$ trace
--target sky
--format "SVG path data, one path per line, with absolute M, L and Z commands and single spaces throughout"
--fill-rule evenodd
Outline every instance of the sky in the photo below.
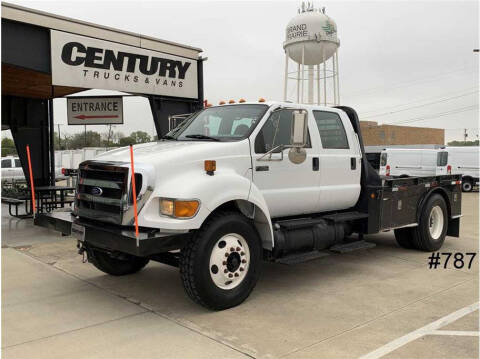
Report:
M 446 140 L 463 139 L 463 131 L 467 128 L 468 140 L 478 139 L 479 115 L 479 54 L 472 51 L 479 46 L 479 1 L 314 1 L 315 7 L 325 7 L 327 14 L 335 20 L 341 45 L 338 53 L 341 104 L 355 108 L 361 119 L 383 123 L 442 128 L 446 128 Z M 205 98 L 215 105 L 221 100 L 244 98 L 254 102 L 260 97 L 270 100 L 283 100 L 284 51 L 282 46 L 287 22 L 296 15 L 301 1 L 193 1 L 147 1 L 22 1 L 10 0 L 11 3 L 145 35 L 202 48 L 202 56 L 208 58 L 204 65 Z M 125 124 L 114 129 L 127 134 L 138 129 L 154 134 L 153 121 L 147 99 L 130 96 L 124 100 Z M 56 99 L 54 103 L 55 125 L 60 124 L 60 132 L 71 133 L 82 131 L 82 127 L 66 126 L 66 99 Z M 83 94 L 111 94 L 111 91 L 90 90 Z M 95 131 L 106 132 L 105 126 L 91 126 Z

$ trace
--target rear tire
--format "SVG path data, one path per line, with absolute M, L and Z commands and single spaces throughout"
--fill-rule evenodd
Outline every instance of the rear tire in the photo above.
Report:
M 463 179 L 462 182 L 462 191 L 465 192 L 471 192 L 473 188 L 472 181 L 469 179 Z
M 148 263 L 149 259 L 127 255 L 122 259 L 113 257 L 107 252 L 98 249 L 92 248 L 88 248 L 87 252 L 88 256 L 88 260 L 98 269 L 108 274 L 116 276 L 121 276 L 135 273 L 139 271 L 145 267 Z
M 197 303 L 207 308 L 215 310 L 223 310 L 240 304 L 247 298 L 255 286 L 260 274 L 260 268 L 262 256 L 262 249 L 260 239 L 256 230 L 251 221 L 239 213 L 233 212 L 220 212 L 213 215 L 189 241 L 183 249 L 180 261 L 180 272 L 184 288 L 189 297 Z
M 416 249 L 429 252 L 436 251 L 441 248 L 445 240 L 448 224 L 448 212 L 444 198 L 438 194 L 434 194 L 429 197 L 422 209 L 419 224 L 413 231 L 412 242 Z
M 414 232 L 415 228 L 400 228 L 394 230 L 394 234 L 397 242 L 402 248 L 409 249 L 415 248 L 413 241 Z

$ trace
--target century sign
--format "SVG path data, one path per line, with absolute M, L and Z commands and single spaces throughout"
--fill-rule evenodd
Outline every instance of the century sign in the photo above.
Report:
M 63 32 L 51 29 L 52 84 L 54 85 L 113 90 L 136 93 L 151 94 L 189 98 L 198 98 L 197 68 L 197 61 L 195 60 L 145 49 Z
M 67 97 L 67 117 L 69 125 L 89 125 L 112 124 L 123 124 L 123 102 L 121 96 L 111 97 L 105 97 Z

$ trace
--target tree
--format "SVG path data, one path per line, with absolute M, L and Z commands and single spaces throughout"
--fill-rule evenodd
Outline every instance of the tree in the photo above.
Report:
M 97 147 L 101 146 L 101 136 L 98 132 L 92 131 L 87 131 L 86 134 L 82 132 L 76 134 L 70 139 L 68 148 L 73 149 L 77 149 L 87 147 Z
M 132 132 L 129 137 L 130 137 L 134 140 L 136 144 L 142 143 L 146 143 L 151 141 L 151 137 L 150 136 L 147 132 L 141 131 L 134 131 L 136 132 Z
M 453 140 L 455 141 L 448 142 L 447 145 L 450 146 L 479 146 L 479 140 L 471 141 L 461 141 Z
M 15 145 L 13 140 L 9 138 L 6 137 L 2 139 L 1 144 L 1 156 L 15 155 L 17 154 Z

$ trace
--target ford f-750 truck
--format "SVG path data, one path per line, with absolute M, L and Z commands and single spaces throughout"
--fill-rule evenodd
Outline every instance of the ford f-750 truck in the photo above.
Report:
M 379 176 L 366 160 L 357 113 L 350 107 L 331 107 L 275 102 L 233 104 L 206 108 L 194 114 L 157 142 L 134 146 L 134 160 L 139 236 L 135 236 L 129 148 L 123 148 L 108 152 L 80 165 L 75 207 L 72 214 L 54 213 L 37 217 L 36 224 L 53 227 L 65 234 L 72 234 L 78 239 L 79 252 L 86 254 L 88 261 L 102 271 L 112 275 L 126 275 L 139 271 L 151 260 L 178 266 L 185 290 L 194 301 L 208 308 L 219 310 L 238 305 L 248 297 L 259 278 L 262 260 L 291 264 L 319 257 L 326 251 L 345 252 L 374 245 L 363 240 L 364 235 L 392 229 L 400 246 L 426 251 L 436 251 L 441 247 L 447 235 L 458 237 L 461 212 L 461 175 L 399 178 Z

